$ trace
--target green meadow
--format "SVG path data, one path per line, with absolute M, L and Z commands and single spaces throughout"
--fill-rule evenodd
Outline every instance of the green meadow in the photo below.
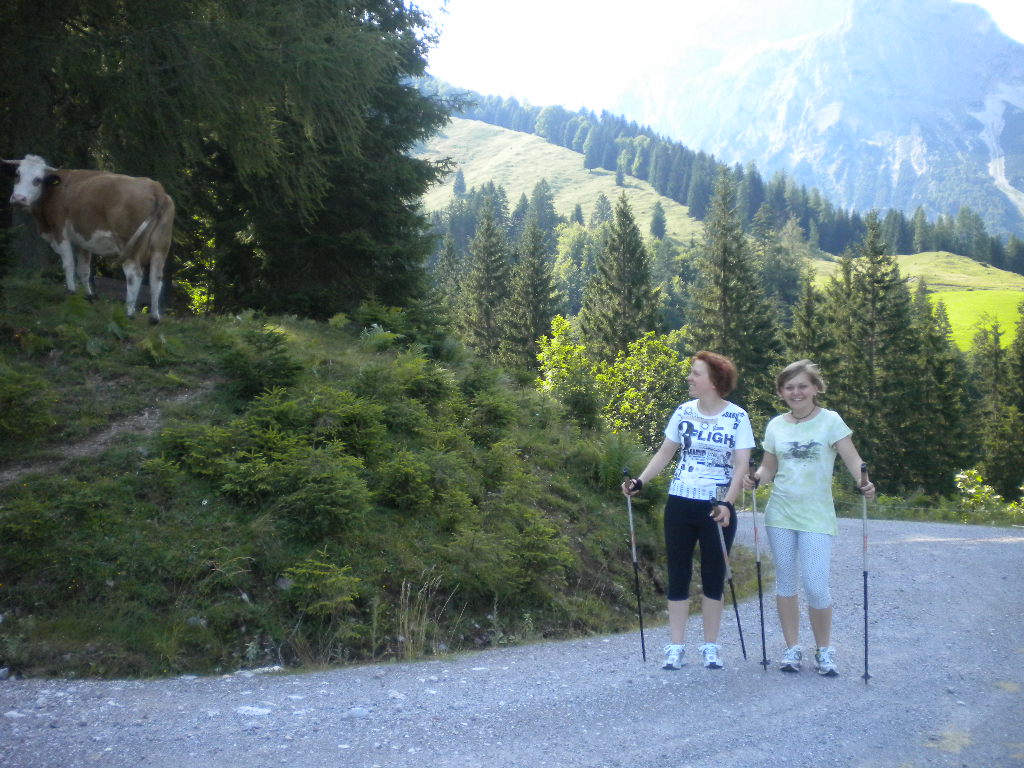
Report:
M 513 131 L 472 120 L 456 118 L 449 125 L 430 140 L 420 154 L 431 158 L 450 157 L 463 172 L 467 188 L 478 187 L 492 181 L 506 190 L 511 208 L 523 193 L 529 196 L 537 182 L 543 178 L 551 186 L 557 212 L 568 217 L 577 203 L 581 205 L 585 218 L 589 218 L 598 197 L 602 193 L 612 203 L 625 191 L 641 231 L 646 232 L 656 202 L 661 202 L 666 214 L 666 230 L 669 238 L 679 243 L 702 237 L 702 223 L 690 217 L 687 207 L 657 193 L 649 183 L 627 176 L 624 187 L 615 186 L 615 173 L 602 169 L 585 170 L 582 155 L 566 148 L 553 145 L 538 136 Z M 434 187 L 423 198 L 424 208 L 429 211 L 442 210 L 453 196 L 452 178 Z

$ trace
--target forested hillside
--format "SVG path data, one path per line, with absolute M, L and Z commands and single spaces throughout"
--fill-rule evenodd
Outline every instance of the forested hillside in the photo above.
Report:
M 450 150 L 458 170 L 426 198 L 440 241 L 434 264 L 435 280 L 452 323 L 472 348 L 507 364 L 539 368 L 541 380 L 575 408 L 580 419 L 592 418 L 607 406 L 594 394 L 604 366 L 622 355 L 647 354 L 652 370 L 670 371 L 672 359 L 705 347 L 726 351 L 739 363 L 744 377 L 736 396 L 761 424 L 777 410 L 770 379 L 784 360 L 808 356 L 822 364 L 836 386 L 825 399 L 858 424 L 859 444 L 881 480 L 904 491 L 951 492 L 958 469 L 978 465 L 1004 495 L 1016 498 L 1024 478 L 1024 460 L 1008 436 L 1021 425 L 1019 390 L 1024 343 L 1019 334 L 1024 303 L 1024 278 L 957 255 L 893 257 L 882 236 L 884 223 L 873 213 L 866 216 L 864 237 L 837 259 L 810 245 L 794 216 L 780 231 L 763 207 L 745 232 L 732 173 L 723 169 L 699 236 L 680 241 L 665 227 L 666 211 L 677 210 L 670 200 L 650 205 L 645 183 L 621 175 L 614 204 L 597 186 L 612 183 L 604 170 L 570 168 L 578 153 L 543 147 L 532 137 L 457 120 L 426 151 Z M 670 410 L 672 395 L 652 397 L 629 416 L 609 421 L 656 442 L 659 418 Z M 936 429 L 934 447 L 924 451 L 900 439 L 905 434 L 927 434 Z M 969 429 L 978 424 L 976 436 L 950 445 L 938 433 Z M 634 212 L 634 194 L 644 209 L 643 219 Z M 664 370 L 654 361 L 667 354 Z M 585 210 L 579 200 L 594 199 Z
M 585 169 L 599 168 L 649 181 L 658 193 L 687 206 L 693 217 L 703 219 L 712 198 L 715 176 L 727 169 L 737 190 L 737 213 L 746 230 L 760 211 L 778 229 L 792 218 L 814 246 L 837 256 L 865 235 L 864 213 L 837 206 L 819 191 L 796 183 L 780 170 L 766 180 L 753 162 L 725 165 L 708 153 L 693 150 L 654 131 L 607 112 L 597 115 L 583 108 L 575 113 L 558 106 L 521 105 L 516 99 L 470 93 L 470 104 L 458 111 L 458 115 L 518 131 L 535 134 L 556 145 L 580 152 Z M 931 221 L 920 207 L 910 215 L 894 208 L 880 213 L 882 239 L 888 252 L 894 254 L 938 250 L 951 251 L 997 267 L 1024 274 L 1024 242 L 1012 235 L 1008 239 L 990 235 L 978 213 L 962 205 L 955 215 L 940 215 Z M 448 84 L 429 81 L 421 86 L 429 93 L 461 93 Z

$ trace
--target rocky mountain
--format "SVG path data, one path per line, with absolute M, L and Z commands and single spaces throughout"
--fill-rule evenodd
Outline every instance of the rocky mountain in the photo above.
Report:
M 940 213 L 955 215 L 964 204 L 982 217 L 991 232 L 1024 235 L 1024 46 L 1001 33 L 983 8 L 950 0 L 853 0 L 847 20 L 831 30 L 722 60 L 709 67 L 692 66 L 703 59 L 691 51 L 681 52 L 678 64 L 640 83 L 621 101 L 621 111 L 725 162 L 755 162 L 763 174 L 785 169 L 798 183 L 821 189 L 835 204 L 860 210 L 898 208 L 910 215 L 920 205 L 931 218 Z

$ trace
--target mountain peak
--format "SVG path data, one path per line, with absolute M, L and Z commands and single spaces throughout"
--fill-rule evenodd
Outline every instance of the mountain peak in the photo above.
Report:
M 764 171 L 784 170 L 799 183 L 818 188 L 839 205 L 860 210 L 897 208 L 911 214 L 919 205 L 930 215 L 956 215 L 961 205 L 971 206 L 994 232 L 1024 233 L 1024 120 L 1024 46 L 1001 33 L 987 12 L 980 7 L 951 0 L 853 0 L 846 20 L 828 32 L 749 54 L 738 67 L 734 62 L 659 86 L 651 85 L 641 103 L 658 106 L 654 114 L 635 115 L 656 128 L 729 163 L 754 161 Z

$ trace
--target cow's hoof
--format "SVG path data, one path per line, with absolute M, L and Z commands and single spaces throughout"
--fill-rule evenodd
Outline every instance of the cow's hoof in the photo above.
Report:
M 154 317 L 151 315 L 149 319 L 149 324 L 151 325 L 155 325 L 159 324 L 160 320 L 158 317 Z
M 90 302 L 94 302 L 97 301 L 98 297 L 96 295 L 92 294 L 86 294 L 86 300 Z

